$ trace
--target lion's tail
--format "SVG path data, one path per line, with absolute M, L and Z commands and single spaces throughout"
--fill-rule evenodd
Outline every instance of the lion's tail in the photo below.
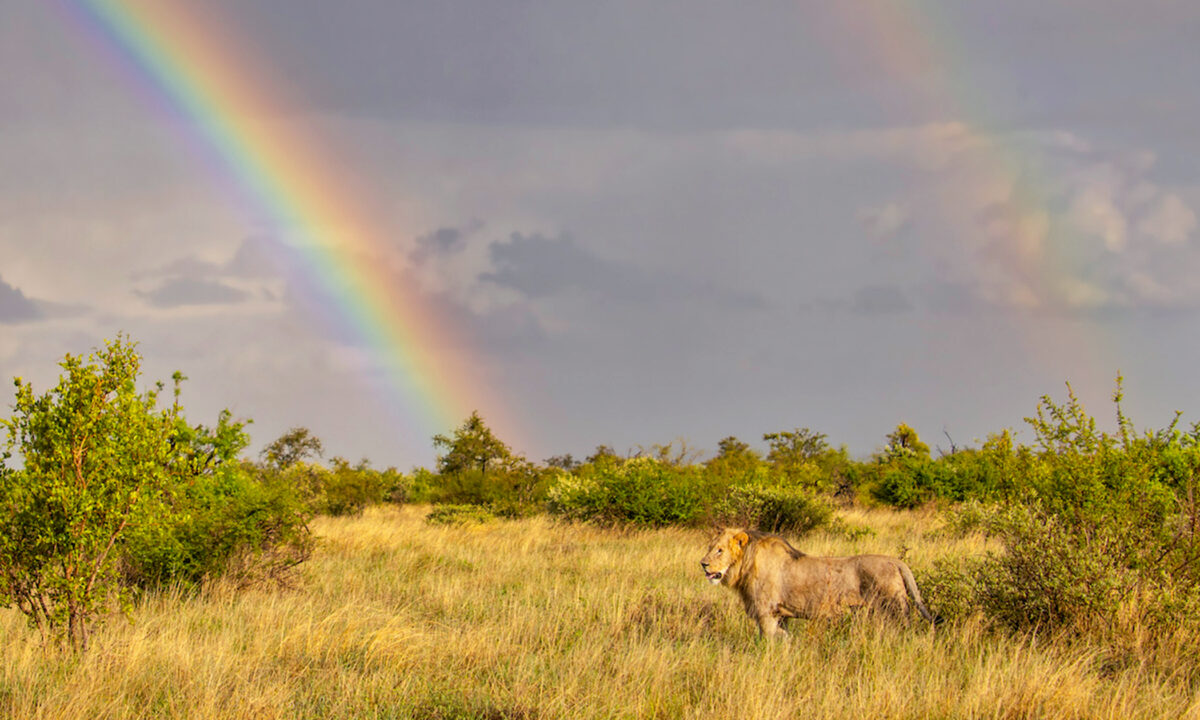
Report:
M 920 614 L 928 621 L 936 624 L 939 620 L 931 613 L 924 603 L 910 568 L 902 561 L 897 564 L 901 574 L 906 588 Z

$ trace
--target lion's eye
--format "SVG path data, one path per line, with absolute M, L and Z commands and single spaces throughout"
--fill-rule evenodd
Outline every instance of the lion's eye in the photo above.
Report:
M 717 556 L 718 555 L 722 554 L 723 550 L 723 549 L 718 548 L 716 551 Z

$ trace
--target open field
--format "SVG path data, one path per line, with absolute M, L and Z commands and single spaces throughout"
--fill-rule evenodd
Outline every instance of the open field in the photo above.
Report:
M 81 657 L 44 648 L 15 612 L 0 613 L 0 716 L 18 718 L 604 718 L 1089 717 L 1118 718 L 1200 717 L 1200 695 L 1183 681 L 1106 662 L 1104 654 L 1086 647 L 993 635 L 974 622 L 897 628 L 868 618 L 839 622 L 794 622 L 787 642 L 761 642 L 732 592 L 704 582 L 697 565 L 707 534 L 694 530 L 614 531 L 535 518 L 469 527 L 431 527 L 422 520 L 428 507 L 370 508 L 362 518 L 319 518 L 312 526 L 322 540 L 292 590 L 235 591 L 217 586 L 196 597 L 157 595 L 135 609 L 132 624 L 116 617 L 96 634 L 92 649 Z M 934 532 L 935 520 L 927 514 L 875 511 L 848 518 L 876 532 L 855 542 L 818 533 L 797 544 L 814 554 L 906 553 L 919 581 L 938 558 L 983 551 L 982 538 L 953 539 Z

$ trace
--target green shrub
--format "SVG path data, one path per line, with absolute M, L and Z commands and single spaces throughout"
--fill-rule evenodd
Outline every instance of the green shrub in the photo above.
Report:
M 1122 604 L 1138 597 L 1143 615 L 1157 619 L 1163 631 L 1184 618 L 1178 609 L 1194 605 L 1200 580 L 1200 521 L 1190 474 L 1185 481 L 1174 474 L 1196 466 L 1198 449 L 1195 435 L 1178 434 L 1173 424 L 1165 431 L 1138 436 L 1120 409 L 1121 389 L 1117 381 L 1118 434 L 1101 433 L 1071 391 L 1065 405 L 1043 397 L 1036 417 L 1028 420 L 1037 435 L 1039 447 L 1009 454 L 1008 469 L 1016 476 L 999 508 L 981 512 L 978 506 L 967 506 L 958 525 L 981 527 L 1000 541 L 1003 549 L 963 568 L 963 583 L 973 589 L 975 605 L 1001 624 L 1016 627 L 1114 628 Z
M 426 521 L 431 524 L 438 525 L 461 525 L 480 524 L 492 521 L 497 517 L 488 509 L 479 505 L 469 504 L 444 504 L 435 506 L 426 516 Z
M 0 462 L 20 453 L 23 467 L 17 472 L 0 465 L 0 603 L 16 605 L 43 634 L 67 639 L 74 648 L 86 648 L 92 617 L 117 604 L 125 606 L 133 591 L 169 583 L 194 584 L 204 578 L 236 571 L 241 575 L 278 576 L 307 557 L 311 542 L 297 496 L 253 481 L 249 470 L 234 461 L 248 442 L 244 424 L 223 410 L 214 428 L 188 425 L 178 401 L 183 374 L 173 374 L 175 403 L 163 410 L 156 405 L 164 384 L 144 393 L 136 390 L 141 361 L 134 344 L 122 335 L 85 359 L 66 355 L 57 387 L 40 396 L 18 378 L 14 417 L 0 422 L 9 435 Z
M 922 458 L 905 458 L 892 462 L 881 468 L 878 481 L 871 490 L 872 495 L 878 500 L 899 508 L 912 508 L 925 504 L 935 497 L 934 477 L 936 465 L 933 461 Z
M 143 589 L 171 584 L 196 586 L 205 580 L 231 574 L 239 585 L 261 581 L 287 581 L 288 571 L 310 555 L 313 541 L 307 527 L 308 511 L 292 487 L 257 474 L 251 466 L 238 466 L 195 478 L 169 497 L 159 498 L 153 520 L 130 529 L 121 562 L 124 584 Z
M 961 557 L 935 562 L 933 570 L 922 573 L 918 583 L 925 601 L 935 615 L 943 620 L 952 621 L 964 619 L 983 611 L 980 601 L 981 595 L 977 581 L 980 569 L 984 562 L 982 558 L 969 558 Z
M 331 469 L 322 477 L 323 483 L 320 501 L 315 508 L 318 513 L 332 516 L 361 515 L 366 506 L 382 503 L 389 489 L 394 483 L 393 479 L 383 473 L 371 468 L 365 460 L 354 466 L 350 466 L 348 462 L 340 458 L 334 458 Z
M 676 467 L 651 458 L 637 458 L 622 460 L 605 456 L 583 465 L 573 474 L 562 473 L 548 494 L 547 507 L 551 512 L 568 518 L 609 524 L 622 523 L 653 527 L 698 522 L 716 499 L 701 468 L 694 466 Z
M 157 408 L 158 391 L 138 392 L 136 387 L 141 361 L 134 344 L 122 336 L 86 358 L 67 355 L 60 364 L 63 372 L 54 388 L 36 395 L 31 385 L 17 378 L 13 417 L 0 423 L 8 431 L 0 465 L 19 453 L 23 464 L 20 470 L 0 472 L 0 605 L 15 605 L 45 636 L 63 639 L 76 649 L 86 649 L 92 620 L 114 602 L 123 602 L 129 596 L 118 580 L 118 552 L 130 528 L 152 519 L 147 512 L 148 502 L 171 484 L 173 414 Z
M 406 502 L 411 491 L 411 482 L 392 468 L 382 471 L 371 468 L 366 460 L 352 466 L 345 459 L 334 457 L 329 468 L 297 461 L 281 471 L 269 466 L 260 466 L 260 473 L 265 477 L 290 486 L 313 514 L 333 516 L 360 515 L 367 506 L 388 502 Z
M 716 519 L 723 524 L 754 528 L 762 531 L 775 533 L 804 534 L 831 522 L 833 515 L 832 509 L 827 502 L 810 493 L 797 488 L 750 486 L 736 486 L 731 488 Z

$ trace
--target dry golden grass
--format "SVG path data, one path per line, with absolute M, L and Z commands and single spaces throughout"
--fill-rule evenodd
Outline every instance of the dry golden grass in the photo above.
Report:
M 360 518 L 319 520 L 313 524 L 322 541 L 294 590 L 239 592 L 217 587 L 198 596 L 158 595 L 136 608 L 132 623 L 112 619 L 95 637 L 93 649 L 81 657 L 45 649 L 14 612 L 0 613 L 0 718 L 491 718 L 1048 718 L 1200 718 L 1200 696 L 1187 683 L 1135 668 L 1113 669 L 1096 650 L 989 634 L 978 624 L 892 626 L 867 618 L 793 624 L 788 641 L 760 642 L 732 592 L 704 583 L 697 564 L 707 536 L 699 530 L 620 532 L 534 519 L 469 527 L 430 527 L 422 520 L 426 508 L 375 508 Z M 980 538 L 951 539 L 929 531 L 936 521 L 926 514 L 857 511 L 848 519 L 877 533 L 854 542 L 817 534 L 799 544 L 813 554 L 906 553 L 918 576 L 937 559 L 982 550 Z

